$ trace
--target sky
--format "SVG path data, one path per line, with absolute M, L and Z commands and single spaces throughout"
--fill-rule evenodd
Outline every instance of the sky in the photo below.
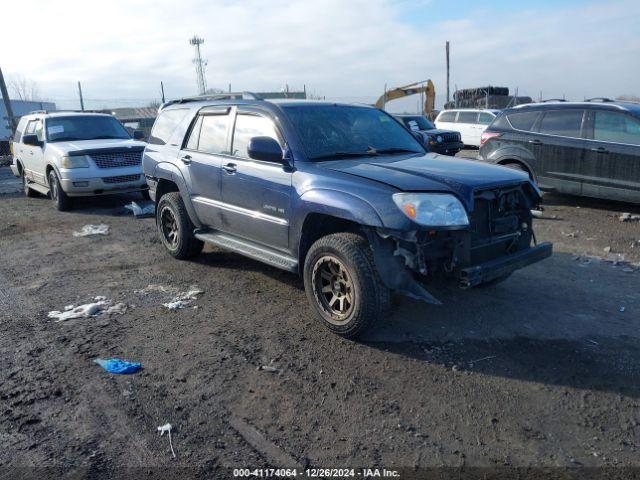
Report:
M 196 34 L 206 40 L 202 47 L 208 86 L 237 91 L 279 91 L 286 85 L 334 100 L 373 103 L 386 86 L 398 86 L 431 78 L 436 85 L 436 107 L 442 107 L 446 90 L 445 41 L 451 42 L 451 89 L 495 85 L 505 86 L 536 99 L 564 97 L 575 100 L 597 96 L 640 95 L 640 2 L 636 0 L 591 1 L 363 0 L 182 0 L 178 2 L 171 0 L 23 0 L 3 2 L 3 28 L 0 65 L 6 78 L 23 78 L 35 82 L 42 97 L 56 102 L 59 108 L 78 108 L 77 82 L 81 80 L 86 108 L 142 106 L 160 98 L 160 81 L 164 82 L 167 99 L 198 93 L 190 38 Z M 416 110 L 417 98 L 389 104 L 389 110 Z

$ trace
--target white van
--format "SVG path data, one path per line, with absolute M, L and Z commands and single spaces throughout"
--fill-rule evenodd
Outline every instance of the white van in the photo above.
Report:
M 476 109 L 452 109 L 441 111 L 436 118 L 434 123 L 438 129 L 452 130 L 460 132 L 462 138 L 462 142 L 466 145 L 479 147 L 482 133 L 500 112 L 500 110 Z

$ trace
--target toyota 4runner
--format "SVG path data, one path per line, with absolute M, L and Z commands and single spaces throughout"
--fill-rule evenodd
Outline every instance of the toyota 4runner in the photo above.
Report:
M 121 123 L 111 115 L 82 112 L 52 112 L 38 111 L 21 117 L 12 142 L 13 160 L 11 167 L 14 175 L 21 177 L 24 191 L 27 196 L 33 196 L 37 192 L 50 195 L 58 210 L 68 210 L 72 205 L 72 197 L 141 191 L 147 197 L 147 185 L 142 174 L 141 159 L 145 143 L 136 140 L 142 137 L 142 131 L 135 131 L 133 140 Z
M 539 190 L 526 174 L 511 169 L 427 153 L 415 137 L 390 115 L 373 107 L 306 101 L 266 101 L 249 94 L 232 94 L 215 97 L 196 97 L 171 102 L 161 108 L 143 157 L 143 169 L 156 207 L 156 224 L 162 242 L 170 254 L 182 260 L 199 254 L 205 241 L 302 276 L 308 300 L 324 325 L 343 337 L 355 337 L 390 310 L 392 290 L 434 304 L 440 303 L 429 291 L 429 284 L 451 279 L 464 288 L 502 281 L 517 269 L 551 256 L 552 246 L 548 243 L 535 244 L 531 210 L 541 202 Z

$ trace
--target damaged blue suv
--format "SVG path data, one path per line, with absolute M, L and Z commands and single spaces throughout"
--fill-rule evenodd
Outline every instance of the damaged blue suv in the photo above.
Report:
M 429 284 L 453 280 L 463 289 L 506 279 L 513 271 L 551 256 L 552 246 L 548 243 L 536 244 L 531 211 L 541 200 L 538 189 L 525 173 L 501 167 L 426 153 L 415 137 L 390 115 L 374 107 L 297 100 L 267 101 L 250 94 L 227 94 L 216 96 L 187 98 L 162 105 L 143 156 L 143 168 L 156 209 L 156 225 L 163 244 L 171 255 L 182 260 L 199 254 L 205 241 L 302 276 L 308 300 L 322 323 L 335 333 L 347 337 L 356 337 L 391 310 L 390 292 L 398 292 L 431 303 L 441 303 L 429 292 Z

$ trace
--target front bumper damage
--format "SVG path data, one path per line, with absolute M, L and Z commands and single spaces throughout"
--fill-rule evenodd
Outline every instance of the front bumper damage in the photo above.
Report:
M 406 231 L 377 228 L 369 229 L 368 235 L 376 264 L 383 282 L 388 288 L 411 297 L 435 304 L 441 304 L 428 290 L 429 285 L 450 281 L 456 282 L 460 288 L 466 289 L 506 277 L 517 270 L 552 256 L 552 244 L 548 242 L 537 244 L 532 227 L 531 209 L 538 204 L 536 196 L 519 187 L 510 187 L 477 192 L 474 201 L 474 209 L 470 216 L 470 225 L 464 229 L 449 230 L 445 229 L 421 229 Z

